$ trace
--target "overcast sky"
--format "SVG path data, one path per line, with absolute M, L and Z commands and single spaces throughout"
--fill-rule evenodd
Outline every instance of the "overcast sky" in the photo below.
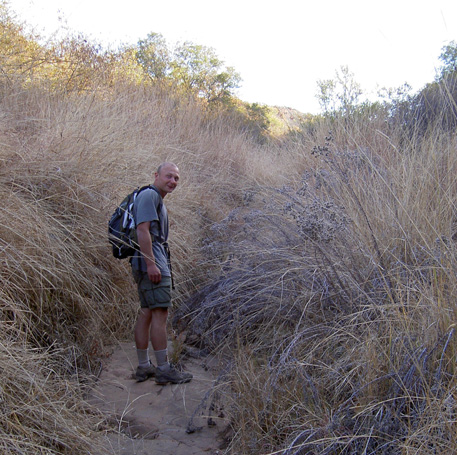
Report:
M 135 43 L 151 32 L 161 33 L 171 47 L 176 41 L 187 41 L 213 48 L 218 56 L 228 66 L 233 66 L 243 79 L 242 85 L 237 94 L 244 101 L 291 107 L 303 112 L 318 113 L 319 105 L 315 96 L 319 80 L 334 79 L 336 71 L 344 65 L 348 66 L 366 95 L 376 92 L 377 87 L 398 87 L 407 81 L 416 91 L 433 80 L 442 47 L 453 40 L 457 41 L 457 0 L 387 0 L 381 1 L 359 0 L 230 0 L 224 1 L 212 0 L 8 0 L 11 10 L 42 34 L 49 35 L 63 25 L 74 31 L 82 32 L 102 44 Z

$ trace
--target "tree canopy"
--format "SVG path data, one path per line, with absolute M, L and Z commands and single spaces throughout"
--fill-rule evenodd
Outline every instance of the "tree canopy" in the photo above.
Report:
M 235 89 L 239 87 L 241 76 L 231 67 L 226 67 L 223 61 L 219 59 L 213 48 L 195 44 L 189 41 L 178 43 L 174 49 L 170 49 L 162 35 L 155 33 L 150 33 L 145 39 L 138 42 L 136 53 L 137 60 L 145 72 L 154 82 L 161 83 L 167 82 L 185 91 L 191 92 L 210 103 L 227 101 L 234 96 Z

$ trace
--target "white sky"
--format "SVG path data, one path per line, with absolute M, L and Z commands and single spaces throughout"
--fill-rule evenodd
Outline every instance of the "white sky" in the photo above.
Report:
M 398 87 L 407 81 L 417 91 L 433 79 L 442 47 L 457 38 L 457 0 L 284 0 L 280 1 L 262 0 L 37 0 L 8 0 L 9 7 L 18 17 L 45 35 L 49 35 L 63 24 L 73 31 L 82 32 L 102 44 L 135 43 L 151 32 L 161 33 L 171 47 L 176 41 L 187 41 L 213 48 L 218 56 L 228 66 L 233 66 L 243 79 L 242 86 L 236 94 L 244 101 L 291 107 L 303 112 L 318 113 L 320 108 L 315 97 L 318 80 L 334 79 L 336 71 L 343 65 L 347 65 L 367 96 L 379 87 Z

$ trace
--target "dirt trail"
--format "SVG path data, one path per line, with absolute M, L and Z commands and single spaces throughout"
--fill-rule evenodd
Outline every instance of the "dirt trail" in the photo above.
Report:
M 156 385 L 153 379 L 138 383 L 131 377 L 137 365 L 136 353 L 133 341 L 118 345 L 111 356 L 104 362 L 103 369 L 91 400 L 100 409 L 114 415 L 119 432 L 106 434 L 106 454 L 127 455 L 219 455 L 222 440 L 220 434 L 227 426 L 218 403 L 215 410 L 211 412 L 211 419 L 208 419 L 213 387 L 215 379 L 209 358 L 190 358 L 185 360 L 185 369 L 193 374 L 193 380 L 187 384 L 162 386 Z

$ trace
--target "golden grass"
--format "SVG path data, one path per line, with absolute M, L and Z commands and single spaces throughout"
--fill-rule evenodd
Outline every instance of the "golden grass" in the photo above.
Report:
M 225 390 L 234 431 L 226 452 L 235 454 L 389 454 L 452 453 L 455 446 L 456 264 L 456 137 L 436 130 L 409 138 L 387 125 L 383 117 L 316 121 L 310 130 L 263 146 L 255 143 L 223 114 L 208 113 L 197 101 L 147 86 L 120 81 L 107 88 L 97 80 L 81 93 L 51 90 L 44 81 L 9 78 L 1 81 L 0 154 L 0 276 L 0 371 L 1 449 L 6 453 L 102 453 L 101 436 L 108 426 L 85 401 L 86 387 L 98 371 L 100 359 L 118 339 L 131 338 L 138 305 L 127 264 L 112 259 L 107 239 L 107 220 L 118 203 L 131 188 L 151 182 L 156 166 L 165 159 L 178 163 L 183 183 L 166 201 L 171 220 L 171 244 L 177 292 L 172 324 L 175 331 L 185 327 L 192 341 L 214 351 L 230 352 L 232 362 Z
M 267 154 L 220 118 L 209 119 L 195 101 L 175 98 L 144 87 L 127 85 L 75 94 L 52 92 L 38 84 L 30 84 L 26 90 L 19 84 L 2 86 L 2 103 L 0 165 L 0 193 L 3 203 L 0 215 L 1 307 L 1 359 L 4 432 L 1 439 L 6 453 L 99 453 L 95 422 L 104 420 L 98 416 L 92 418 L 85 404 L 83 383 L 98 371 L 100 357 L 109 354 L 109 347 L 119 339 L 131 337 L 137 309 L 136 296 L 127 264 L 112 259 L 107 237 L 107 222 L 111 213 L 126 193 L 136 186 L 151 183 L 156 166 L 165 160 L 173 160 L 180 166 L 182 181 L 179 190 L 167 202 L 172 221 L 172 250 L 176 283 L 178 287 L 177 305 L 191 294 L 205 279 L 206 267 L 199 269 L 200 245 L 210 225 L 242 200 L 244 187 L 256 186 L 263 181 L 273 182 L 272 171 L 280 159 L 275 153 Z
M 450 454 L 455 443 L 455 375 L 456 265 L 455 232 L 456 169 L 455 138 L 437 132 L 412 145 L 398 141 L 395 131 L 359 136 L 362 125 L 344 123 L 328 142 L 300 148 L 302 153 L 315 152 L 301 179 L 291 178 L 289 188 L 257 188 L 246 203 L 214 226 L 205 249 L 219 265 L 218 275 L 177 312 L 204 344 L 219 349 L 231 346 L 235 359 L 232 377 L 234 435 L 229 453 L 256 454 L 348 453 L 425 453 L 430 450 Z

